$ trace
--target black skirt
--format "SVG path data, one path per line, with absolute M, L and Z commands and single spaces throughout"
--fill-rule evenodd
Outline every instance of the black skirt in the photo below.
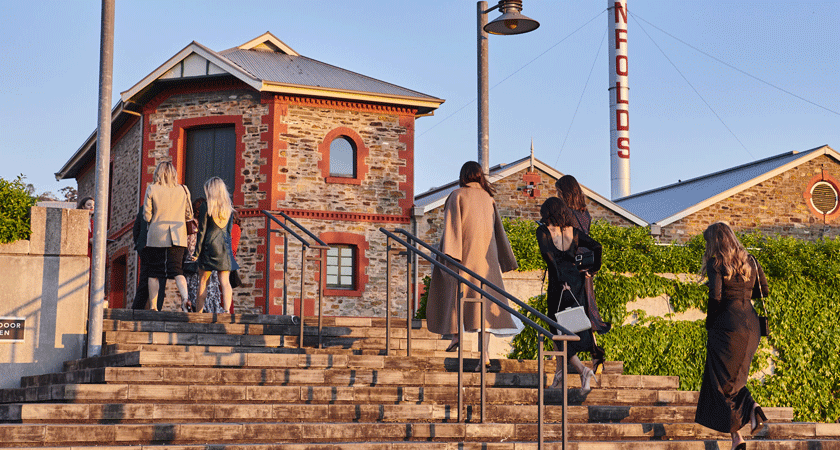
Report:
M 170 247 L 144 247 L 142 257 L 142 264 L 147 265 L 148 275 L 149 278 L 163 278 L 172 279 L 179 275 L 183 276 L 184 274 L 182 266 L 184 254 L 187 248 L 180 246 L 174 246 Z

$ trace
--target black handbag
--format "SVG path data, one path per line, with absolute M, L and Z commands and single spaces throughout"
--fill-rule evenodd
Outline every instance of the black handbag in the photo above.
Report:
M 765 316 L 758 315 L 759 328 L 760 332 L 760 336 L 769 336 L 769 327 L 768 316 L 769 316 L 760 283 L 758 288 L 761 300 L 763 311 L 764 309 Z M 753 266 L 756 271 L 756 276 L 758 277 L 758 272 L 757 267 L 754 263 Z
M 574 262 L 577 269 L 581 271 L 590 268 L 595 265 L 595 260 L 594 253 L 592 250 L 585 248 L 581 248 L 579 247 L 575 256 L 575 260 Z M 576 214 L 573 214 L 579 225 L 579 229 L 585 233 L 582 226 L 580 220 Z
M 238 273 L 238 270 L 232 270 L 234 271 L 230 271 L 229 280 L 230 280 L 230 284 L 232 288 L 236 288 L 242 285 L 243 283 Z

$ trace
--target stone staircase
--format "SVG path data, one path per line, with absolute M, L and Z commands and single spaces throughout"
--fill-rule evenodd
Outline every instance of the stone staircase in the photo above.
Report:
M 325 318 L 321 349 L 312 348 L 317 344 L 317 320 L 306 320 L 304 349 L 298 349 L 299 327 L 284 316 L 194 314 L 121 310 L 105 310 L 103 356 L 64 363 L 64 372 L 21 378 L 21 388 L 0 390 L 0 447 L 18 448 L 198 450 L 343 450 L 472 449 L 521 450 L 537 448 L 537 382 L 551 383 L 554 363 L 548 362 L 545 374 L 538 374 L 536 361 L 494 359 L 487 377 L 486 419 L 481 423 L 479 373 L 472 373 L 478 362 L 476 352 L 465 352 L 465 423 L 457 422 L 457 355 L 442 351 L 448 343 L 419 324 L 412 332 L 412 356 L 406 356 L 406 320 L 392 320 L 391 355 L 385 355 L 385 319 L 357 318 Z M 697 392 L 679 391 L 677 377 L 623 375 L 622 362 L 608 362 L 590 392 L 581 392 L 579 376 L 569 377 L 568 449 L 729 449 L 729 436 L 693 424 Z M 792 423 L 792 408 L 764 408 L 770 420 L 748 443 L 749 449 L 840 449 L 840 424 Z M 562 391 L 548 388 L 545 392 L 545 449 L 560 449 Z M 468 339 L 464 350 L 478 348 Z

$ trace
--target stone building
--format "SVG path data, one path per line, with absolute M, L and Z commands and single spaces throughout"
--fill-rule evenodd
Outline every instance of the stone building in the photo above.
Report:
M 539 211 L 543 202 L 548 198 L 556 195 L 555 183 L 563 174 L 531 155 L 509 164 L 502 164 L 491 168 L 488 179 L 497 190 L 495 200 L 501 217 L 532 219 L 537 221 L 540 217 Z M 457 180 L 442 186 L 432 189 L 416 196 L 412 227 L 415 235 L 427 243 L 437 244 L 440 240 L 444 204 L 450 193 L 459 187 Z M 581 184 L 583 192 L 587 199 L 587 207 L 593 220 L 604 220 L 612 224 L 622 226 L 646 226 L 647 222 Z M 456 178 L 460 166 L 452 166 Z
M 111 308 L 130 304 L 137 283 L 138 259 L 133 247 L 131 228 L 157 163 L 171 160 L 194 198 L 203 196 L 203 181 L 212 176 L 222 177 L 230 189 L 234 205 L 243 216 L 242 235 L 237 257 L 245 285 L 235 290 L 234 304 L 238 312 L 283 313 L 299 313 L 302 296 L 305 313 L 316 312 L 317 286 L 310 275 L 302 290 L 300 286 L 300 265 L 306 263 L 308 275 L 314 273 L 316 263 L 302 258 L 294 238 L 290 238 L 288 305 L 283 305 L 283 236 L 273 235 L 267 250 L 268 220 L 261 211 L 285 212 L 332 247 L 326 261 L 325 315 L 384 316 L 384 237 L 377 228 L 410 223 L 414 194 L 414 120 L 439 108 L 440 99 L 326 64 L 298 54 L 269 32 L 240 46 L 218 53 L 194 41 L 124 93 L 113 112 L 106 288 Z M 79 197 L 93 194 L 96 139 L 95 132 L 56 174 L 58 179 L 77 179 Z M 175 295 L 167 295 L 168 309 L 174 308 Z M 306 256 L 318 257 L 311 249 Z
M 801 152 L 793 151 L 692 179 L 618 199 L 615 203 L 651 224 L 652 233 L 663 242 L 682 242 L 701 233 L 708 225 L 725 219 L 737 231 L 758 231 L 765 234 L 787 236 L 810 240 L 840 235 L 838 196 L 840 189 L 840 154 L 826 145 Z

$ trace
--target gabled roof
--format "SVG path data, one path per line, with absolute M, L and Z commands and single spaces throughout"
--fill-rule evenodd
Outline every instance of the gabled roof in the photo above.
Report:
M 273 35 L 268 32 L 244 44 L 221 52 L 216 52 L 194 41 L 127 91 L 121 92 L 122 101 L 128 102 L 151 87 L 157 80 L 230 74 L 258 91 L 312 96 L 380 103 L 416 108 L 420 115 L 429 114 L 443 103 L 441 99 L 314 60 L 300 55 Z
M 436 208 L 443 206 L 450 193 L 458 188 L 459 184 L 457 180 L 415 196 L 414 215 L 422 215 Z M 581 189 L 586 197 L 626 219 L 640 226 L 648 226 L 647 222 L 585 186 L 581 185 Z M 489 169 L 488 181 L 493 183 L 513 175 L 531 166 L 532 157 L 528 156 L 509 164 L 500 164 Z M 548 174 L 553 178 L 558 179 L 565 175 L 536 158 L 532 158 L 534 167 Z
M 801 152 L 793 151 L 666 186 L 624 197 L 614 202 L 651 223 L 665 226 L 691 214 L 767 180 L 822 155 L 828 155 L 840 162 L 840 154 L 826 145 Z
M 323 63 L 300 55 L 272 34 L 268 32 L 239 46 L 221 52 L 217 52 L 197 42 L 192 42 L 129 89 L 121 93 L 121 99 L 112 111 L 112 130 L 138 112 L 129 111 L 155 94 L 156 84 L 173 80 L 205 77 L 232 76 L 258 91 L 387 104 L 416 109 L 418 116 L 430 114 L 442 104 L 444 100 Z M 95 131 L 55 175 L 57 180 L 72 178 L 93 158 L 97 135 Z

